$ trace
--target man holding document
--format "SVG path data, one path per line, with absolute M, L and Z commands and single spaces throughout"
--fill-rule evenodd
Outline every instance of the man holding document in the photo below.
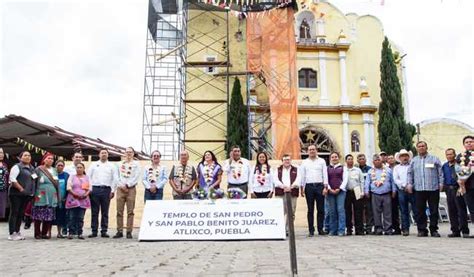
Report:
M 345 179 L 342 183 L 346 183 L 346 189 L 347 191 L 345 201 L 346 223 L 347 235 L 353 235 L 353 227 L 355 224 L 355 235 L 364 235 L 363 213 L 364 205 L 363 198 L 364 194 L 363 190 L 364 186 L 364 175 L 360 168 L 354 166 L 354 157 L 350 154 L 345 156 L 346 167 L 344 167 L 345 175 L 344 173 Z M 353 218 L 354 220 L 354 225 L 353 222 Z

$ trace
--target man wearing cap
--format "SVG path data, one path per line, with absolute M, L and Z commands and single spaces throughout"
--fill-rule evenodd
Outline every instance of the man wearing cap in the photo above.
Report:
M 374 153 L 373 158 L 373 163 L 374 167 L 370 170 L 365 182 L 364 195 L 371 197 L 375 229 L 375 235 L 393 235 L 392 224 L 391 204 L 391 200 L 395 195 L 396 189 L 396 185 L 393 184 L 392 170 L 383 164 L 380 155 Z
M 389 166 L 387 160 L 388 162 L 388 156 L 386 152 L 385 151 L 381 151 L 379 154 L 381 159 L 383 165 L 384 164 L 385 166 Z
M 412 187 L 408 187 L 407 180 L 407 175 L 410 162 L 413 156 L 412 152 L 403 149 L 395 154 L 395 158 L 399 164 L 394 167 L 393 172 L 393 178 L 398 190 L 398 197 L 401 215 L 401 231 L 404 237 L 409 235 L 410 221 L 410 205 L 416 219 L 416 211 L 415 198 L 412 192 Z
M 408 170 L 408 185 L 413 187 L 415 195 L 415 199 L 417 208 L 417 221 L 418 235 L 420 237 L 424 237 L 428 236 L 427 224 L 426 205 L 428 204 L 430 215 L 429 229 L 432 237 L 440 237 L 438 230 L 438 223 L 440 192 L 443 187 L 443 181 L 442 165 L 439 158 L 428 153 L 428 148 L 427 143 L 423 141 L 419 141 L 416 145 L 418 154 L 419 155 L 413 158 Z
M 461 237 L 461 232 L 463 237 L 469 237 L 469 231 L 467 217 L 467 211 L 466 204 L 462 195 L 458 194 L 459 187 L 458 180 L 455 169 L 456 163 L 455 159 L 456 155 L 454 148 L 448 148 L 445 152 L 446 157 L 447 161 L 443 164 L 442 168 L 444 180 L 444 188 L 446 195 L 447 199 L 448 211 L 451 229 L 452 233 L 447 236 L 451 238 L 457 237 Z

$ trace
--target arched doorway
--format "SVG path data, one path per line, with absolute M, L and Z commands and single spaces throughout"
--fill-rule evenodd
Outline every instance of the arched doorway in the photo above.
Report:
M 309 126 L 299 130 L 301 131 L 299 133 L 301 144 L 301 158 L 304 159 L 308 157 L 307 150 L 309 145 L 314 144 L 317 146 L 318 152 L 318 156 L 326 160 L 327 163 L 329 163 L 329 157 L 330 153 L 337 150 L 334 143 L 328 134 L 324 129 L 316 127 Z

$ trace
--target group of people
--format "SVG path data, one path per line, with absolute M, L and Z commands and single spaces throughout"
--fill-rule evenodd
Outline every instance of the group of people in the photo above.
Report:
M 292 211 L 285 210 L 285 214 L 294 220 L 297 200 L 300 196 L 306 198 L 309 236 L 315 236 L 314 214 L 316 205 L 317 216 L 316 225 L 319 235 L 343 236 L 348 235 L 393 235 L 398 234 L 409 235 L 411 219 L 410 209 L 414 216 L 419 236 L 439 237 L 438 226 L 440 191 L 446 193 L 452 233 L 448 237 L 469 237 L 467 208 L 474 222 L 474 174 L 466 180 L 458 178 L 456 172 L 459 166 L 472 167 L 474 162 L 474 136 L 466 136 L 463 140 L 464 150 L 457 155 L 452 148 L 446 150 L 446 163 L 442 164 L 438 158 L 428 153 L 428 144 L 422 141 L 416 143 L 417 157 L 403 148 L 393 156 L 382 152 L 372 156 L 373 167 L 368 166 L 365 154 L 346 155 L 342 165 L 340 156 L 337 152 L 330 153 L 329 166 L 318 154 L 316 145 L 308 146 L 308 157 L 297 167 L 293 165 L 290 155 L 283 155 L 281 165 L 272 169 L 266 152 L 258 152 L 254 167 L 242 156 L 239 146 L 231 146 L 230 157 L 221 165 L 212 151 L 206 151 L 196 167 L 189 162 L 189 152 L 181 151 L 179 162 L 168 171 L 161 163 L 161 153 L 154 150 L 149 163 L 143 170 L 134 158 L 135 152 L 132 147 L 126 148 L 124 158 L 118 165 L 108 161 L 108 150 L 102 149 L 99 153 L 99 160 L 92 163 L 86 171 L 81 153 L 74 153 L 72 165 L 65 167 L 64 161 L 59 160 L 54 163 L 54 156 L 47 152 L 36 169 L 31 164 L 31 154 L 26 151 L 20 154 L 18 163 L 9 170 L 3 161 L 4 153 L 0 148 L 0 205 L 5 206 L 7 193 L 10 203 L 9 240 L 23 240 L 20 228 L 27 207 L 31 204 L 31 216 L 34 223 L 34 235 L 36 239 L 47 239 L 51 237 L 51 228 L 53 224 L 58 226 L 57 238 L 82 239 L 85 210 L 91 208 L 91 233 L 88 237 L 108 237 L 108 213 L 111 199 L 116 198 L 117 212 L 117 232 L 112 238 L 124 238 L 124 212 L 126 211 L 126 238 L 132 238 L 136 192 L 136 187 L 140 181 L 145 186 L 144 200 L 162 200 L 165 184 L 170 183 L 174 200 L 189 200 L 195 188 L 208 190 L 220 188 L 223 173 L 227 176 L 227 188 L 239 188 L 252 198 L 283 198 L 287 191 L 291 197 Z
M 300 167 L 302 195 L 306 196 L 308 207 L 308 216 L 309 236 L 314 236 L 314 202 L 316 202 L 318 212 L 317 219 L 317 226 L 319 235 L 352 235 L 355 225 L 355 235 L 409 235 L 412 214 L 417 227 L 418 237 L 425 237 L 429 234 L 433 237 L 440 237 L 438 229 L 440 192 L 446 192 L 451 232 L 447 237 L 456 237 L 473 238 L 469 234 L 467 210 L 469 210 L 472 222 L 474 222 L 474 174 L 467 178 L 457 178 L 460 168 L 474 168 L 474 136 L 465 136 L 463 140 L 464 150 L 457 155 L 453 148 L 445 149 L 446 161 L 443 165 L 438 158 L 428 153 L 428 144 L 423 141 L 417 142 L 416 147 L 418 155 L 414 158 L 412 152 L 402 149 L 394 155 L 388 155 L 384 152 L 372 156 L 373 167 L 367 166 L 365 154 L 356 155 L 358 166 L 354 167 L 354 157 L 350 154 L 345 156 L 345 166 L 340 164 L 340 156 L 336 153 L 330 153 L 330 163 L 327 167 L 323 159 L 317 157 L 316 147 L 309 146 L 309 158 L 303 161 Z

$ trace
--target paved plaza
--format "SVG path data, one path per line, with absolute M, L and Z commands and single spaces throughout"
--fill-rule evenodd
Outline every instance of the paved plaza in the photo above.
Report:
M 168 276 L 289 276 L 291 272 L 288 248 L 288 241 L 242 241 L 220 242 L 138 242 L 137 240 L 96 238 L 83 241 L 78 240 L 56 239 L 38 241 L 33 239 L 31 229 L 25 232 L 28 240 L 17 242 L 7 241 L 6 235 L 0 240 L 1 256 L 0 260 L 1 276 Z M 449 233 L 449 224 L 441 224 L 442 238 L 417 238 L 413 228 L 410 237 L 395 236 L 333 237 L 319 237 L 307 238 L 305 228 L 297 228 L 297 247 L 299 276 L 474 276 L 474 239 L 450 239 L 445 236 Z M 1 233 L 7 235 L 7 223 L 0 223 Z

